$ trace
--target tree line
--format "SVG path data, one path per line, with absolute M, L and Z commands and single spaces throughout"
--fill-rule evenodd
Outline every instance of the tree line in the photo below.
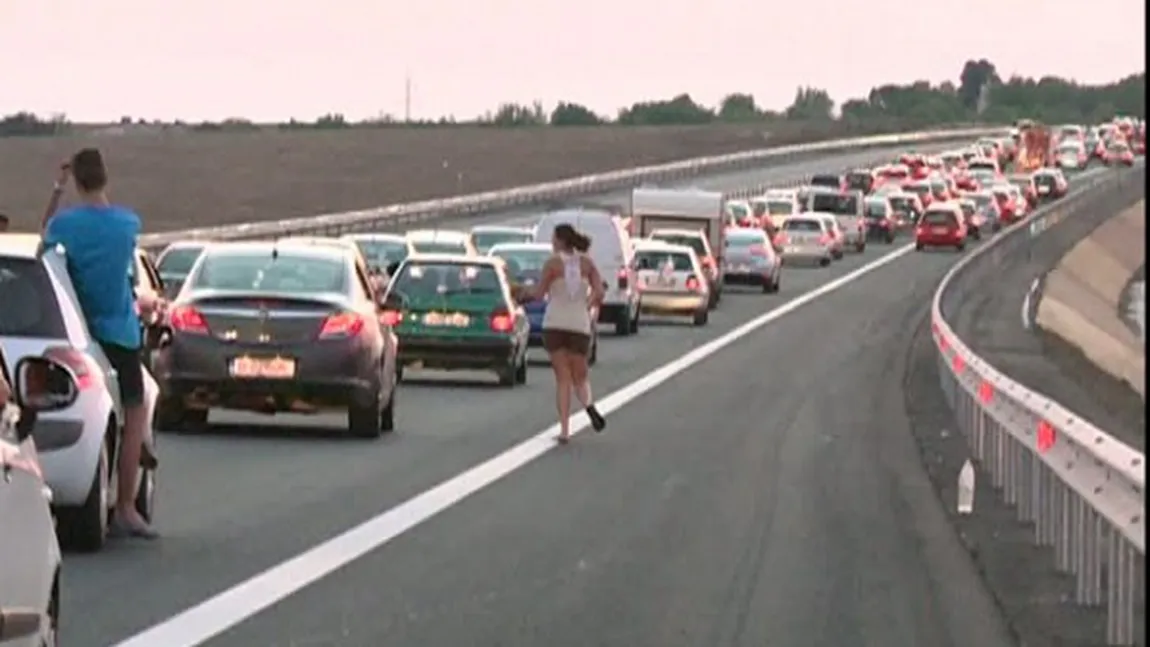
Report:
M 984 59 L 966 61 L 957 85 L 949 80 L 938 84 L 920 80 L 906 85 L 886 84 L 873 88 L 866 97 L 850 99 L 838 106 L 825 90 L 811 87 L 798 87 L 792 104 L 780 112 L 760 107 L 749 93 L 728 94 L 716 108 L 704 106 L 685 93 L 668 99 L 638 102 L 619 110 L 615 116 L 601 115 L 579 103 L 563 101 L 548 111 L 539 101 L 529 105 L 506 103 L 473 120 L 458 121 L 451 117 L 411 122 L 385 115 L 365 121 L 352 121 L 335 112 L 311 121 L 292 120 L 274 126 L 286 130 L 323 130 L 370 127 L 441 127 L 459 125 L 501 127 L 658 126 L 789 121 L 821 123 L 843 122 L 852 126 L 866 125 L 910 128 L 921 125 L 971 122 L 1008 123 L 1024 117 L 1050 123 L 1098 123 L 1116 115 L 1145 116 L 1145 72 L 1139 73 L 1105 85 L 1086 85 L 1054 76 L 1001 78 L 992 62 Z M 62 114 L 43 119 L 26 111 L 0 119 L 0 136 L 40 136 L 66 133 L 72 126 Z M 265 127 L 242 118 L 196 123 L 167 123 L 124 116 L 120 123 L 125 126 L 181 127 L 204 132 L 253 130 Z

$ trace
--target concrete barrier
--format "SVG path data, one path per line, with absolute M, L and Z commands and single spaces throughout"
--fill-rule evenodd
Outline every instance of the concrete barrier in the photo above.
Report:
M 1145 202 L 1141 201 L 1104 223 L 1070 250 L 1046 277 L 1035 320 L 1036 325 L 1081 350 L 1086 357 L 1103 371 L 1127 383 L 1145 399 L 1145 349 L 1137 335 L 1125 324 L 1121 310 L 1123 294 L 1131 279 L 1145 262 Z

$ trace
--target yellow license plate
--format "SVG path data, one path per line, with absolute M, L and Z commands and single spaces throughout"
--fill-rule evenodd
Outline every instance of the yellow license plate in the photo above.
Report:
M 247 379 L 289 379 L 294 377 L 296 373 L 296 363 L 294 359 L 278 357 L 270 358 L 258 358 L 243 356 L 232 359 L 230 367 L 230 373 L 233 377 Z

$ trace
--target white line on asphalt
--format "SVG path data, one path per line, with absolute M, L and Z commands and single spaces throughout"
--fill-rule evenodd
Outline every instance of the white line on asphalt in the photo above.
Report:
M 387 543 L 555 448 L 560 426 L 556 423 L 508 450 L 318 545 L 119 643 L 113 647 L 194 647 L 238 624 L 285 598 Z M 599 400 L 598 405 L 603 414 L 612 413 L 673 377 L 745 336 L 899 258 L 913 250 L 913 245 L 906 245 L 812 290 L 786 302 L 666 364 Z M 589 426 L 586 415 L 580 412 L 571 422 L 571 433 L 580 433 Z
M 1023 328 L 1029 330 L 1031 327 L 1031 309 L 1032 301 L 1039 287 L 1040 279 L 1036 277 L 1032 282 L 1024 298 L 1021 308 L 1021 317 Z

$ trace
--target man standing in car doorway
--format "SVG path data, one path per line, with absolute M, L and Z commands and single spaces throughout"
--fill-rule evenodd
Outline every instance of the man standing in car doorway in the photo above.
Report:
M 68 271 L 90 331 L 117 374 L 125 419 L 117 466 L 117 499 L 110 529 L 112 535 L 152 539 L 158 536 L 136 509 L 134 502 L 138 484 L 144 440 L 149 423 L 145 401 L 140 313 L 149 314 L 161 306 L 153 299 L 136 300 L 129 278 L 141 225 L 140 217 L 131 209 L 110 203 L 106 193 L 108 175 L 101 153 L 92 147 L 76 153 L 69 162 L 62 165 L 43 221 L 43 242 L 44 246 L 63 245 L 66 251 Z M 78 204 L 56 211 L 68 179 L 74 179 L 80 200 Z

